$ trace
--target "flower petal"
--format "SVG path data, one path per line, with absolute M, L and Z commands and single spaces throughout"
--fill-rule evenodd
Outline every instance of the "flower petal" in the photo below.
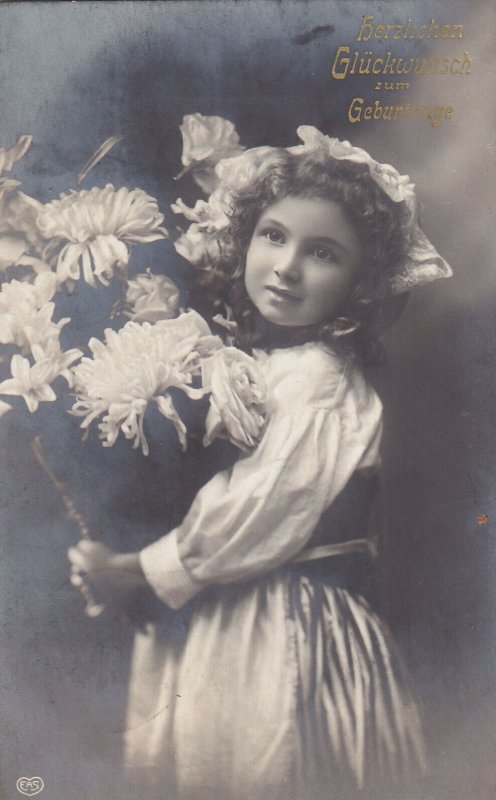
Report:
M 73 244 L 69 243 L 63 247 L 58 259 L 56 271 L 60 282 L 63 282 L 68 279 L 74 280 L 78 280 L 80 275 L 80 269 L 78 263 L 81 256 L 85 248 L 81 243 Z
M 18 396 L 22 394 L 21 388 L 18 381 L 14 378 L 9 378 L 0 383 L 0 395 Z
M 12 358 L 11 363 L 11 373 L 14 378 L 15 379 L 27 385 L 29 382 L 30 365 L 28 360 L 19 354 L 15 354 Z
M 10 410 L 12 410 L 12 406 L 8 403 L 4 401 L 0 401 L 0 417 L 1 417 Z
M 23 236 L 13 235 L 2 235 L 0 238 L 0 270 L 16 264 L 20 258 L 29 248 L 29 243 Z
M 108 278 L 112 276 L 114 265 L 118 262 L 128 264 L 129 254 L 127 246 L 115 236 L 107 236 L 99 235 L 89 246 L 94 264 L 94 271 L 95 275 L 103 284 L 108 285 Z
M 96 283 L 93 274 L 90 250 L 91 245 L 84 248 L 82 254 L 81 261 L 83 276 L 84 281 L 89 285 L 94 288 L 96 287 Z
M 156 403 L 161 413 L 167 418 L 172 421 L 176 430 L 183 451 L 187 450 L 187 440 L 186 436 L 187 430 L 185 424 L 181 419 L 174 406 L 171 398 L 169 394 L 156 398 Z

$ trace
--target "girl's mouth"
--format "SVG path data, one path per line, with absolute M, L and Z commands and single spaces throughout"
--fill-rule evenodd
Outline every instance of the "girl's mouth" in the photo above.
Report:
M 298 295 L 284 288 L 269 285 L 265 287 L 273 297 L 277 299 L 289 301 L 300 301 L 302 298 Z

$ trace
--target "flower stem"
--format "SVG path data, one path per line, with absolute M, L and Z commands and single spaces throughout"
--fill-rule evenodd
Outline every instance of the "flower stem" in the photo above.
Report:
M 174 176 L 173 180 L 175 181 L 179 180 L 191 170 L 192 166 L 191 164 L 184 167 L 183 168 L 178 174 L 179 175 Z

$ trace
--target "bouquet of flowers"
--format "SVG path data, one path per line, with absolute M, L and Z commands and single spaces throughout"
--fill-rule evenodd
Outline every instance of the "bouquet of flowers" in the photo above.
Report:
M 81 418 L 83 432 L 96 423 L 103 446 L 112 448 L 120 433 L 147 456 L 149 450 L 143 426 L 144 413 L 151 403 L 174 426 L 183 450 L 187 445 L 187 428 L 172 400 L 171 389 L 179 390 L 195 401 L 210 393 L 211 401 L 203 444 L 208 445 L 217 435 L 226 437 L 243 450 L 255 446 L 263 430 L 265 415 L 263 383 L 253 359 L 212 333 L 208 324 L 195 310 L 181 308 L 179 288 L 167 277 L 149 270 L 133 274 L 133 247 L 169 237 L 157 201 L 142 190 L 112 186 L 70 191 L 45 204 L 21 191 L 20 183 L 9 176 L 16 163 L 27 154 L 32 137 L 23 135 L 10 150 L 0 149 L 0 359 L 6 364 L 10 356 L 10 375 L 0 385 L 0 417 L 12 410 L 12 397 L 21 396 L 32 414 L 41 403 L 54 402 L 66 391 L 74 397 L 70 413 Z M 181 126 L 183 140 L 182 173 L 189 172 L 202 191 L 212 193 L 218 180 L 215 170 L 218 161 L 237 157 L 243 150 L 233 124 L 220 118 L 186 115 Z M 94 337 L 80 347 L 63 350 L 60 335 L 63 328 L 71 325 L 71 317 L 59 317 L 58 298 L 72 293 L 80 280 L 101 292 L 117 282 L 121 284 L 121 300 L 114 306 L 113 317 L 122 323 L 105 329 L 103 340 Z M 78 177 L 82 179 L 121 137 L 112 137 L 98 149 Z M 205 201 L 200 199 L 192 213 L 180 200 L 171 208 L 197 220 Z M 177 249 L 183 254 L 180 238 Z M 200 238 L 205 233 L 200 223 Z

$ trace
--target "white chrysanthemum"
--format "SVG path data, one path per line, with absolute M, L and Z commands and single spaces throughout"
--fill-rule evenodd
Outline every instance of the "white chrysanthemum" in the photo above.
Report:
M 163 219 L 155 199 L 139 189 L 130 190 L 124 187 L 117 190 L 110 183 L 102 189 L 96 188 L 61 195 L 59 199 L 45 205 L 38 218 L 38 225 L 44 237 L 64 242 L 57 261 L 57 272 L 60 282 L 79 279 L 81 270 L 85 281 L 93 287 L 96 279 L 107 285 L 117 265 L 126 265 L 129 259 L 129 246 L 138 243 L 148 243 L 168 237 L 167 230 L 161 226 Z
M 81 427 L 86 429 L 95 420 L 103 415 L 99 428 L 104 447 L 114 445 L 120 430 L 127 439 L 133 439 L 133 447 L 141 446 L 144 454 L 148 454 L 148 446 L 143 429 L 143 416 L 149 403 L 154 402 L 162 414 L 173 422 L 182 446 L 186 448 L 186 428 L 173 405 L 169 392 L 172 387 L 180 388 L 191 398 L 198 399 L 204 395 L 203 390 L 192 388 L 193 377 L 200 374 L 200 360 L 222 346 L 221 339 L 212 335 L 204 319 L 192 310 L 174 319 L 160 321 L 154 324 L 129 322 L 119 331 L 105 330 L 105 343 L 93 338 L 89 344 L 93 358 L 83 358 L 73 371 L 77 400 L 72 409 L 73 414 L 84 417 Z
M 0 291 L 0 344 L 14 344 L 21 348 L 24 354 L 31 352 L 33 345 L 43 345 L 51 339 L 58 340 L 61 328 L 68 322 L 68 318 L 63 319 L 56 323 L 52 321 L 54 305 L 51 301 L 55 293 L 57 286 L 56 276 L 50 272 L 39 274 L 32 284 L 15 280 L 2 284 Z

